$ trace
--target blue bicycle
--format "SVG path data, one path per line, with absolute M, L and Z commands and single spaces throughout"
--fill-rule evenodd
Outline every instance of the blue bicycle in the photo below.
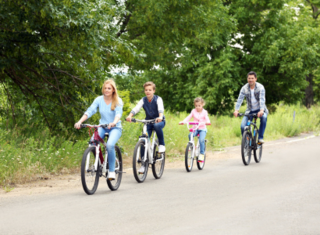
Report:
M 250 163 L 252 151 L 253 151 L 254 155 L 255 162 L 258 163 L 261 161 L 262 153 L 262 144 L 257 142 L 259 133 L 259 130 L 256 124 L 257 118 L 258 118 L 257 114 L 250 114 L 246 115 L 242 113 L 239 113 L 239 117 L 243 116 L 247 116 L 248 117 L 248 121 L 243 133 L 241 148 L 241 152 L 243 164 L 245 165 L 249 165 Z

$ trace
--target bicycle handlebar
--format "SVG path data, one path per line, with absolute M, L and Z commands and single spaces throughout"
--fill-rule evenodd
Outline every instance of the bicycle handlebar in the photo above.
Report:
M 101 124 L 97 125 L 85 124 L 81 124 L 80 128 L 84 128 L 89 127 L 96 128 L 100 127 L 107 128 L 109 124 Z
M 251 116 L 255 118 L 256 117 L 258 117 L 257 114 L 249 114 L 239 113 L 238 116 L 239 117 L 245 116 L 250 117 Z
M 191 122 L 185 123 L 181 122 L 181 123 L 178 124 L 181 125 L 187 124 L 192 125 L 201 125 L 202 124 L 207 125 L 211 125 L 211 123 L 199 122 Z
M 140 120 L 133 118 L 132 117 L 131 122 L 135 122 L 133 123 L 138 122 L 139 122 L 147 124 L 155 123 L 156 119 L 146 120 Z

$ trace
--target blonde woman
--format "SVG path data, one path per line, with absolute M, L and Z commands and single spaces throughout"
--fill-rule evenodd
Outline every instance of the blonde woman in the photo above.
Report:
M 99 124 L 109 124 L 107 128 L 98 128 L 99 135 L 103 140 L 105 133 L 109 133 L 109 138 L 107 142 L 108 160 L 109 164 L 109 168 L 108 179 L 115 179 L 115 145 L 121 136 L 122 132 L 121 122 L 120 119 L 122 115 L 123 109 L 123 103 L 121 99 L 118 95 L 115 82 L 110 79 L 104 82 L 102 89 L 102 96 L 97 97 L 92 104 L 78 122 L 73 126 L 79 130 L 81 124 L 97 112 L 98 107 L 101 117 Z

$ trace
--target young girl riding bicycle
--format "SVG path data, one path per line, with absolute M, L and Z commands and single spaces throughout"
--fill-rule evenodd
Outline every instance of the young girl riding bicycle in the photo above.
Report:
M 210 121 L 208 116 L 208 112 L 203 108 L 205 104 L 205 101 L 200 97 L 194 99 L 194 103 L 195 109 L 193 109 L 189 115 L 181 122 L 179 123 L 185 123 L 189 121 L 192 117 L 194 120 L 194 122 L 200 122 L 203 124 L 200 124 L 199 128 L 194 132 L 189 134 L 189 139 L 190 141 L 190 136 L 192 133 L 194 137 L 198 135 L 199 135 L 200 149 L 200 154 L 198 160 L 200 162 L 204 161 L 205 145 L 205 138 L 207 131 L 206 124 L 210 124 Z

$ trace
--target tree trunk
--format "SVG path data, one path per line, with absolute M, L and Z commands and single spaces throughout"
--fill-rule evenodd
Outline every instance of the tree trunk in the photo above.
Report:
M 310 73 L 307 77 L 306 75 L 306 80 L 308 83 L 308 85 L 305 91 L 305 105 L 307 108 L 311 108 L 311 105 L 313 105 L 314 98 L 313 87 L 313 77 Z

